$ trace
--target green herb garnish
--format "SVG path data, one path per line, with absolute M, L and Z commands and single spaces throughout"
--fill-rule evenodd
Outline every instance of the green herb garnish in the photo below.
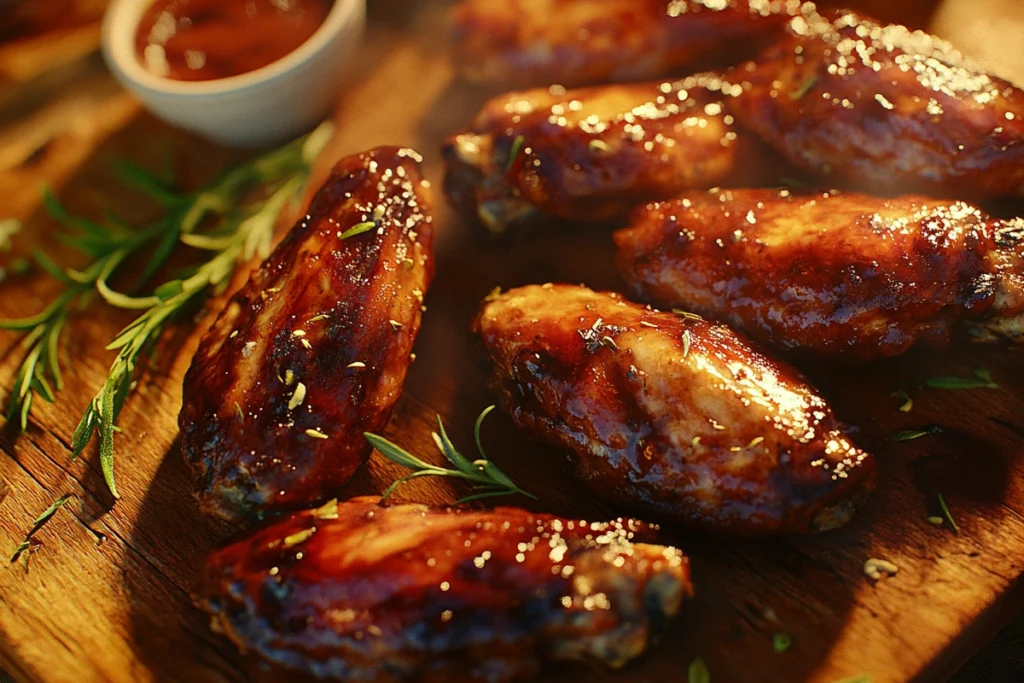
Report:
M 602 153 L 606 153 L 610 151 L 610 146 L 602 140 L 598 139 L 593 139 L 588 143 L 588 147 L 590 151 L 595 153 L 599 152 Z
M 344 240 L 349 238 L 372 230 L 377 227 L 377 223 L 373 221 L 367 221 L 365 222 L 359 223 L 346 230 L 340 234 L 340 239 Z
M 941 376 L 929 378 L 924 381 L 925 385 L 933 388 L 950 389 L 999 388 L 999 385 L 993 380 L 991 375 L 987 369 L 979 367 L 974 370 L 973 377 Z
M 944 517 L 949 523 L 956 535 L 960 535 L 960 530 L 949 510 L 949 509 L 941 493 L 937 495 L 938 501 Z
M 56 513 L 64 504 L 74 497 L 74 494 L 65 494 L 59 498 L 52 504 L 36 519 L 31 528 L 27 533 L 24 540 L 15 548 L 10 558 L 10 563 L 14 563 L 25 553 L 31 549 L 32 545 L 32 538 Z M 28 555 L 25 555 L 25 562 L 27 570 L 27 559 Z
M 933 426 L 924 429 L 916 430 L 905 430 L 897 433 L 890 437 L 889 441 L 900 442 L 914 440 L 925 436 L 942 434 L 942 429 L 937 426 Z
M 488 459 L 481 444 L 480 431 L 483 420 L 496 407 L 492 405 L 482 411 L 476 420 L 474 431 L 476 445 L 480 458 L 472 461 L 457 450 L 447 436 L 441 418 L 437 416 L 438 432 L 433 432 L 432 436 L 438 448 L 455 469 L 446 468 L 425 462 L 383 437 L 370 433 L 364 433 L 365 437 L 376 450 L 391 461 L 413 470 L 413 473 L 395 481 L 383 493 L 382 500 L 386 500 L 397 487 L 413 479 L 430 476 L 437 476 L 457 478 L 471 482 L 474 493 L 457 501 L 457 504 L 498 496 L 517 494 L 536 499 L 534 495 L 521 489 Z
M 805 80 L 798 89 L 790 93 L 789 98 L 794 101 L 802 99 L 819 80 L 817 74 L 813 74 Z
M 873 678 L 866 674 L 860 674 L 854 676 L 834 681 L 833 683 L 873 683 Z
M 777 654 L 782 654 L 789 650 L 792 645 L 792 640 L 791 636 L 785 633 L 780 632 L 774 634 L 772 642 L 773 646 L 773 651 Z
M 688 672 L 687 683 L 710 683 L 711 677 L 708 667 L 700 657 L 696 657 L 690 664 L 688 668 Z
M 133 228 L 111 214 L 100 224 L 71 215 L 48 192 L 44 200 L 51 215 L 67 229 L 59 238 L 92 260 L 84 270 L 61 268 L 41 252 L 34 254 L 38 265 L 64 284 L 64 289 L 40 314 L 26 319 L 0 321 L 0 327 L 25 333 L 26 354 L 16 378 L 7 409 L 8 416 L 19 416 L 22 430 L 26 429 L 34 395 L 52 401 L 63 385 L 57 353 L 71 312 L 86 305 L 93 290 L 110 306 L 144 312 L 118 334 L 106 348 L 119 351 L 106 380 L 86 410 L 72 438 L 73 458 L 78 456 L 98 431 L 100 439 L 100 458 L 105 480 L 114 498 L 118 498 L 113 467 L 116 421 L 130 388 L 136 370 L 169 321 L 210 291 L 224 287 L 240 263 L 269 253 L 274 224 L 280 211 L 301 190 L 314 159 L 330 137 L 331 129 L 326 123 L 308 136 L 235 167 L 204 188 L 192 193 L 177 193 L 139 167 L 124 163 L 117 168 L 122 181 L 154 199 L 163 209 L 162 216 L 141 228 Z M 136 288 L 150 279 L 181 244 L 208 252 L 205 261 L 186 270 L 184 275 L 155 287 L 149 296 L 134 296 L 113 290 L 108 281 L 143 248 L 151 253 L 136 280 Z M 258 187 L 267 195 L 265 202 L 244 202 Z
M 506 173 L 510 171 L 524 144 L 524 137 L 521 135 L 517 135 L 514 139 L 510 147 L 509 154 L 506 162 L 505 171 Z

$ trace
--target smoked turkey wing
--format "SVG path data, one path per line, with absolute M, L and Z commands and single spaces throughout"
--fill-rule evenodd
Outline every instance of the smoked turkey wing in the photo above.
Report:
M 388 683 L 399 681 L 507 681 L 535 676 L 542 660 L 582 659 L 619 667 L 640 654 L 692 591 L 687 558 L 674 548 L 640 542 L 653 536 L 651 526 L 629 519 L 605 523 L 563 519 L 511 507 L 487 511 L 431 509 L 420 505 L 378 506 L 376 498 L 358 498 L 289 517 L 209 556 L 196 602 L 212 616 L 212 626 L 242 648 L 291 671 L 330 679 Z
M 826 178 L 828 183 L 841 182 L 890 195 L 910 191 L 977 199 L 996 197 L 1024 197 L 1024 92 L 1004 80 L 987 74 L 944 40 L 896 25 L 880 25 L 853 12 L 840 12 L 827 19 L 793 19 L 786 39 L 764 50 L 756 60 L 735 70 L 731 77 L 745 89 L 730 105 L 740 124 L 756 132 L 795 165 Z
M 813 5 L 795 0 L 571 0 L 465 0 L 453 9 L 455 61 L 465 77 L 475 82 L 494 82 L 523 87 L 560 83 L 566 85 L 650 79 L 692 72 L 695 65 L 745 58 L 756 53 L 757 48 L 780 34 L 789 17 L 814 14 Z
M 673 82 L 599 86 L 567 91 L 557 88 L 515 92 L 492 99 L 480 110 L 469 130 L 448 139 L 443 148 L 447 171 L 444 188 L 456 207 L 494 234 L 501 234 L 514 224 L 545 214 L 572 221 L 602 221 L 618 218 L 634 207 L 651 200 L 671 197 L 683 191 L 726 185 L 760 184 L 767 176 L 767 159 L 758 157 L 764 149 L 754 136 L 736 130 L 725 102 L 740 91 L 713 74 L 702 74 Z
M 382 430 L 400 394 L 420 323 L 422 299 L 433 273 L 432 230 L 428 189 L 419 172 L 419 155 L 411 150 L 385 147 L 342 159 L 314 198 L 308 212 L 229 303 L 203 339 L 184 382 L 184 401 L 179 420 L 182 450 L 193 474 L 195 492 L 203 511 L 228 519 L 250 518 L 323 500 L 338 490 L 367 459 L 371 450 L 362 433 Z
M 486 300 L 475 323 L 492 366 L 492 385 L 503 407 L 526 436 L 566 448 L 578 475 L 598 497 L 628 512 L 695 527 L 748 534 L 823 530 L 843 525 L 874 484 L 874 460 L 851 442 L 825 402 L 797 371 L 760 353 L 726 327 L 696 318 L 654 311 L 611 294 L 568 285 L 525 286 Z
M 723 321 L 768 345 L 857 362 L 900 354 L 916 343 L 944 344 L 955 326 L 965 320 L 1003 336 L 1019 335 L 1024 304 L 1024 223 L 997 221 L 969 203 L 912 196 L 884 199 L 856 193 L 747 189 L 694 193 L 636 210 L 630 227 L 615 233 L 620 272 L 638 297 L 664 307 L 681 306 Z

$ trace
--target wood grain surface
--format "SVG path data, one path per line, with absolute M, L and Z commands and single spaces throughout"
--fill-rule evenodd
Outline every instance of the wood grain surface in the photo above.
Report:
M 680 681 L 696 655 L 706 660 L 715 682 L 828 682 L 862 673 L 882 681 L 944 681 L 1024 604 L 1024 366 L 1020 350 L 962 343 L 945 352 L 922 352 L 856 369 L 800 364 L 832 401 L 838 416 L 856 427 L 858 443 L 878 457 L 880 485 L 870 505 L 845 529 L 804 539 L 740 540 L 666 531 L 692 557 L 697 596 L 653 651 L 624 671 L 611 674 L 574 666 L 551 666 L 544 680 Z M 8 426 L 0 434 L 0 550 L 15 547 L 38 514 L 64 492 L 79 496 L 45 526 L 27 572 L 18 564 L 0 569 L 0 666 L 23 681 L 235 681 L 265 677 L 210 631 L 188 595 L 206 551 L 240 530 L 198 515 L 176 439 L 181 380 L 215 301 L 205 311 L 176 327 L 126 403 L 117 440 L 119 502 L 107 496 L 94 450 L 75 462 L 69 459 L 69 437 L 114 356 L 102 348 L 131 316 L 101 307 L 75 318 L 63 356 L 68 384 L 55 405 L 37 403 L 28 433 L 17 437 Z M 104 206 L 140 219 L 152 208 L 116 185 L 110 163 L 123 156 L 155 169 L 174 168 L 185 184 L 207 177 L 238 156 L 177 132 L 152 119 L 112 82 L 95 56 L 68 60 L 0 93 L 0 214 L 26 220 L 12 254 L 0 254 L 0 265 L 38 245 L 65 256 L 52 236 L 56 226 L 40 211 L 41 182 L 50 183 L 73 210 L 97 217 Z M 597 288 L 619 288 L 608 229 L 550 228 L 501 246 L 482 241 L 454 219 L 437 196 L 438 270 L 406 389 L 386 435 L 419 454 L 434 457 L 430 434 L 435 413 L 442 415 L 456 444 L 469 444 L 475 415 L 490 402 L 481 371 L 469 359 L 468 324 L 479 300 L 494 287 L 546 281 L 583 282 Z M 439 143 L 468 121 L 487 95 L 454 81 L 444 44 L 444 2 L 371 1 L 370 33 L 353 72 L 359 73 L 335 113 L 339 132 L 323 162 L 379 144 L 409 144 L 425 153 L 427 176 L 440 187 Z M 1024 84 L 1024 6 L 1016 0 L 948 0 L 942 4 L 866 2 L 876 14 L 932 27 L 990 63 L 1002 75 Z M 525 441 L 504 416 L 487 421 L 483 441 L 502 468 L 541 498 L 535 508 L 589 518 L 615 516 L 574 487 L 557 452 Z M 55 291 L 55 282 L 36 272 L 0 283 L 0 317 L 34 314 Z M 978 365 L 988 368 L 1002 388 L 956 391 L 921 388 L 927 376 L 970 373 Z M 358 475 L 345 494 L 379 492 L 400 470 L 377 456 Z M 419 482 L 404 488 L 403 497 L 430 503 L 451 502 L 459 492 L 445 481 Z M 0 398 L 5 398 L 20 357 L 16 335 L 0 333 Z M 900 567 L 897 575 L 874 584 L 861 573 L 868 557 L 888 559 Z M 942 493 L 961 529 L 960 536 L 926 522 Z M 897 431 L 941 424 L 943 433 L 899 444 L 888 440 Z M 790 633 L 794 646 L 783 655 L 772 653 L 772 635 Z M 900 413 L 893 391 L 906 390 L 915 400 L 911 413 Z M 99 546 L 85 525 L 108 538 Z

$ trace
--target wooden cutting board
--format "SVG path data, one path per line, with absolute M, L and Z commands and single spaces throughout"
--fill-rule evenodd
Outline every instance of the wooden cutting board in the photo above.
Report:
M 697 593 L 660 645 L 624 672 L 609 674 L 575 666 L 551 666 L 545 680 L 679 682 L 693 657 L 705 659 L 715 682 L 828 682 L 862 673 L 876 681 L 943 681 L 1024 603 L 1024 366 L 1020 350 L 963 344 L 941 353 L 918 352 L 863 368 L 804 367 L 879 462 L 880 485 L 870 504 L 846 529 L 805 539 L 739 540 L 669 531 L 665 537 L 692 555 Z M 198 515 L 175 436 L 181 381 L 209 314 L 181 324 L 163 346 L 122 412 L 116 468 L 122 499 L 114 505 L 105 490 L 95 451 L 72 463 L 68 438 L 114 357 L 103 346 L 131 318 L 123 312 L 99 309 L 75 319 L 65 354 L 67 386 L 55 405 L 38 403 L 27 435 L 0 431 L 0 552 L 13 550 L 39 513 L 64 492 L 79 495 L 36 536 L 43 544 L 26 573 L 19 564 L 0 568 L 0 666 L 25 681 L 241 681 L 254 674 L 226 641 L 212 634 L 188 597 L 206 551 L 239 531 Z M 95 56 L 77 59 L 0 95 L 0 214 L 27 220 L 14 242 L 20 254 L 37 245 L 61 253 L 51 236 L 56 226 L 39 210 L 41 181 L 51 183 L 71 209 L 96 216 L 104 205 L 138 217 L 148 209 L 112 181 L 111 161 L 124 156 L 154 168 L 176 167 L 181 177 L 208 176 L 237 156 L 171 130 L 150 118 L 112 82 Z M 468 324 L 479 300 L 494 287 L 549 281 L 583 282 L 598 288 L 618 288 L 608 231 L 583 228 L 552 230 L 504 246 L 485 243 L 454 219 L 437 196 L 438 272 L 406 389 L 386 434 L 418 454 L 435 457 L 429 434 L 436 414 L 442 415 L 456 444 L 470 444 L 472 421 L 489 402 L 481 371 L 468 358 Z M 339 135 L 330 152 L 334 157 L 379 144 L 406 144 L 425 152 L 428 177 L 440 187 L 439 142 L 467 122 L 486 96 L 454 81 L 444 47 L 443 3 L 371 2 L 371 30 L 355 71 L 362 73 L 338 108 Z M 926 25 L 991 63 L 996 72 L 1024 84 L 1024 7 L 1016 0 L 948 0 L 936 9 L 926 2 L 868 3 L 882 17 Z M 503 415 L 488 420 L 483 437 L 493 460 L 540 498 L 536 508 L 592 519 L 616 514 L 584 495 L 562 468 L 559 453 L 524 440 Z M 55 291 L 54 282 L 37 273 L 0 283 L 0 317 L 34 314 Z M 958 391 L 920 388 L 926 376 L 970 373 L 978 364 L 987 367 L 1002 388 Z M 345 493 L 379 492 L 400 470 L 375 457 Z M 449 503 L 459 492 L 444 481 L 420 481 L 404 489 L 404 497 L 431 503 Z M 15 335 L 0 333 L 0 398 L 5 398 L 20 356 Z M 868 557 L 886 558 L 900 567 L 897 576 L 872 584 L 861 571 Z M 962 534 L 927 523 L 943 493 Z M 887 440 L 896 431 L 941 424 L 944 433 L 900 444 Z M 784 654 L 773 654 L 772 635 L 791 634 L 794 646 Z M 900 413 L 894 391 L 907 390 L 915 400 L 911 413 Z M 108 537 L 99 546 L 83 524 Z

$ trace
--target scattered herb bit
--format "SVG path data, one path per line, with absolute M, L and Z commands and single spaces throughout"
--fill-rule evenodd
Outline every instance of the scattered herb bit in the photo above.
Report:
M 873 683 L 873 678 L 866 674 L 861 674 L 835 681 L 832 683 Z
M 889 441 L 898 442 L 909 441 L 926 436 L 933 435 L 937 435 L 942 433 L 942 429 L 937 426 L 932 426 L 924 429 L 914 430 L 905 430 L 897 433 L 890 437 Z
M 674 308 L 670 311 L 676 315 L 688 320 L 700 321 L 703 320 L 702 316 L 691 312 L 680 309 Z
M 338 519 L 338 502 L 336 498 L 330 500 L 319 508 L 313 510 L 314 517 L 318 519 Z
M 13 247 L 11 238 L 21 230 L 22 224 L 18 219 L 11 218 L 0 219 L 0 251 L 9 252 Z
M 790 649 L 792 645 L 792 637 L 785 633 L 780 632 L 774 634 L 772 642 L 773 644 L 773 649 L 776 654 L 780 654 L 784 653 Z
M 304 383 L 298 382 L 288 404 L 288 410 L 294 410 L 302 404 L 305 399 L 306 393 L 306 388 Z
M 688 672 L 687 683 L 710 683 L 711 677 L 708 667 L 700 657 L 696 657 L 690 664 L 688 668 Z
M 355 225 L 346 230 L 339 235 L 340 239 L 344 240 L 357 235 L 365 233 L 377 227 L 377 223 L 373 221 L 365 221 L 367 222 L 362 222 Z
M 370 433 L 364 433 L 365 437 L 376 450 L 389 460 L 415 471 L 392 483 L 383 494 L 381 500 L 387 499 L 396 488 L 412 479 L 429 476 L 439 476 L 457 478 L 471 482 L 474 493 L 459 500 L 457 504 L 498 496 L 520 494 L 533 499 L 537 497 L 520 488 L 488 459 L 481 443 L 480 432 L 483 419 L 496 407 L 492 405 L 483 410 L 477 418 L 474 429 L 475 442 L 480 458 L 472 461 L 455 448 L 445 431 L 441 418 L 437 416 L 438 432 L 433 432 L 432 436 L 437 447 L 454 468 L 446 468 L 425 462 L 383 437 Z
M 929 378 L 925 380 L 925 384 L 931 388 L 950 389 L 999 388 L 999 385 L 993 380 L 991 375 L 987 369 L 979 367 L 974 370 L 973 377 L 942 376 Z
M 312 527 L 289 535 L 283 539 L 282 544 L 285 548 L 289 548 L 304 542 L 310 538 L 316 532 L 316 527 Z M 336 499 L 335 502 L 335 516 L 337 515 L 336 506 Z
M 944 517 L 946 521 L 948 521 L 955 534 L 960 536 L 960 531 L 941 493 L 937 494 L 938 501 Z
M 591 152 L 597 152 L 606 153 L 610 151 L 610 146 L 603 141 L 598 139 L 594 139 L 589 142 L 588 146 Z
M 790 93 L 789 98 L 794 101 L 802 99 L 819 80 L 817 74 L 813 74 L 803 82 L 798 89 Z
M 901 404 L 899 408 L 899 412 L 907 413 L 911 412 L 913 405 L 913 400 L 904 390 L 898 390 L 891 395 L 901 400 Z
M 329 439 L 328 435 L 322 432 L 317 429 L 308 429 L 304 431 L 306 435 L 312 438 L 319 439 Z
M 524 137 L 521 135 L 517 135 L 511 144 L 505 168 L 505 172 L 508 173 L 511 169 L 523 146 L 524 142 Z
M 944 518 L 939 516 L 929 516 L 927 519 L 928 523 L 937 526 L 942 526 L 945 522 Z
M 760 436 L 754 438 L 747 444 L 746 448 L 752 448 L 758 445 L 764 441 L 766 437 Z
M 894 564 L 885 560 L 875 558 L 871 558 L 866 561 L 863 568 L 864 573 L 873 580 L 877 581 L 881 579 L 883 574 L 892 576 L 898 572 L 898 567 Z
M 37 518 L 21 543 L 14 550 L 10 558 L 10 563 L 16 562 L 23 553 L 29 552 L 33 545 L 33 541 L 32 537 L 55 515 L 58 510 L 74 497 L 74 494 L 65 494 L 59 498 L 52 504 Z M 27 558 L 26 560 L 26 570 L 27 568 Z

